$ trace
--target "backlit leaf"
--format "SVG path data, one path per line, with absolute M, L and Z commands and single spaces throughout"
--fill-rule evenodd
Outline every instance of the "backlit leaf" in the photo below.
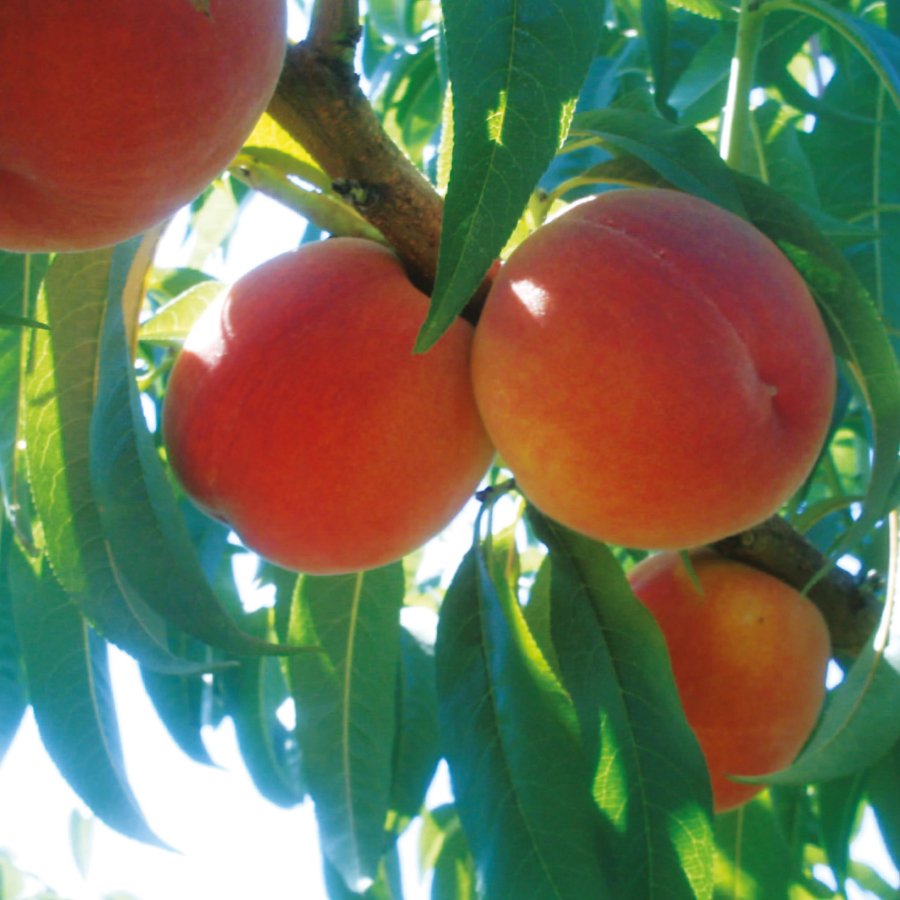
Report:
M 475 291 L 512 232 L 534 188 L 565 136 L 577 97 L 593 57 L 600 28 L 603 4 L 597 0 L 447 0 L 442 4 L 453 102 L 453 134 L 452 169 L 446 197 L 439 261 L 430 311 L 418 339 L 418 350 L 426 350 L 440 337 Z
M 900 718 L 894 713 L 900 704 L 900 574 L 900 538 L 897 526 L 897 513 L 891 514 L 891 565 L 884 608 L 878 628 L 850 668 L 843 682 L 832 691 L 819 725 L 805 748 L 792 766 L 763 780 L 777 784 L 801 784 L 843 777 L 874 763 L 888 752 L 900 739 Z
M 47 555 L 56 578 L 105 637 L 145 663 L 164 670 L 179 671 L 194 667 L 177 660 L 167 649 L 162 619 L 119 578 L 112 567 L 105 535 L 91 485 L 90 468 L 90 427 L 100 371 L 100 336 L 104 312 L 109 296 L 113 254 L 128 257 L 136 247 L 135 243 L 111 250 L 56 256 L 43 282 L 37 315 L 51 325 L 50 332 L 36 331 L 31 342 L 28 370 L 24 385 L 24 429 L 27 469 L 36 511 L 42 522 Z
M 449 765 L 458 810 L 488 897 L 617 897 L 617 891 L 609 892 L 599 820 L 590 795 L 590 771 L 569 723 L 561 714 L 557 685 L 545 664 L 536 658 L 537 646 L 526 636 L 524 620 L 513 611 L 514 600 L 500 598 L 505 582 L 495 585 L 483 549 L 477 545 L 466 555 L 442 603 L 436 653 L 440 723 L 444 751 Z
M 147 824 L 127 780 L 108 671 L 107 646 L 88 623 L 46 566 L 36 574 L 21 553 L 11 548 L 9 566 L 15 622 L 21 640 L 29 694 L 42 742 L 61 773 L 92 811 L 109 826 L 137 840 L 164 846 Z
M 712 841 L 709 781 L 703 756 L 681 710 L 663 638 L 646 608 L 633 596 L 618 562 L 606 547 L 570 531 L 530 510 L 529 519 L 537 535 L 550 550 L 551 628 L 562 678 L 577 708 L 585 747 L 594 765 L 593 797 L 604 816 L 604 868 L 614 878 L 616 897 L 710 896 L 712 887 L 711 855 Z
M 400 637 L 399 613 L 405 589 L 402 564 L 396 563 L 373 571 L 339 576 L 302 576 L 295 591 L 289 635 L 293 643 L 319 646 L 323 652 L 291 657 L 288 663 L 289 681 L 296 708 L 298 733 L 307 787 L 314 802 L 323 852 L 350 890 L 364 891 L 376 877 L 379 861 L 387 846 L 384 828 L 389 808 Z

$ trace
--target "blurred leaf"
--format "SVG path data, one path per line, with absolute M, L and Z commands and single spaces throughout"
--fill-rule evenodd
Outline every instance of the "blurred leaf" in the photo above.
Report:
M 389 807 L 402 819 L 418 816 L 441 756 L 438 728 L 434 648 L 422 642 L 404 627 L 400 630 L 400 667 L 398 672 L 397 719 L 394 754 L 394 770 Z
M 822 0 L 769 0 L 765 6 L 766 13 L 786 10 L 798 12 L 810 18 L 819 20 L 833 29 L 860 53 L 875 73 L 890 95 L 894 106 L 900 109 L 900 38 L 893 34 L 863 19 L 845 12 Z
M 297 712 L 297 726 L 307 787 L 314 802 L 323 852 L 351 890 L 363 890 L 376 875 L 379 861 L 387 846 L 384 829 L 389 808 L 400 638 L 399 614 L 405 588 L 401 562 L 374 570 L 341 576 L 302 576 L 297 583 L 289 633 L 293 643 L 318 646 L 324 652 L 291 657 L 288 662 L 289 681 Z
M 19 329 L 0 329 L 0 492 L 4 496 L 7 515 L 11 518 L 21 539 L 30 542 L 29 525 L 25 520 L 25 507 L 30 501 L 25 473 L 17 470 L 17 464 L 21 462 L 21 454 L 17 454 L 16 445 L 21 436 L 19 412 L 23 385 L 23 362 L 32 335 Z M 48 264 L 47 256 L 12 254 L 0 251 L 0 311 L 13 317 L 32 318 L 37 293 Z
M 478 900 L 479 896 L 473 859 L 461 824 L 453 806 L 444 806 L 425 813 L 420 841 L 422 864 L 424 868 L 433 870 L 431 894 L 431 900 Z
M 599 820 L 590 796 L 590 771 L 560 706 L 558 688 L 514 608 L 516 600 L 500 595 L 505 583 L 494 585 L 483 549 L 476 545 L 466 556 L 447 591 L 441 610 L 436 653 L 440 727 L 444 752 L 449 765 L 457 808 L 489 897 L 593 897 L 620 896 L 609 891 Z
M 766 791 L 736 810 L 717 816 L 715 820 L 716 857 L 715 864 L 715 900 L 799 900 L 808 893 L 799 891 L 789 841 L 773 808 L 770 794 Z
M 874 812 L 888 851 L 894 866 L 900 868 L 900 742 L 898 742 L 870 768 L 866 788 L 868 800 Z
M 374 97 L 374 103 L 386 130 L 405 151 L 410 158 L 420 166 L 423 161 L 423 151 L 434 136 L 439 124 L 443 98 L 443 89 L 435 58 L 435 40 L 432 39 L 412 53 L 401 47 L 383 61 L 385 76 Z
M 8 579 L 10 546 L 13 540 L 11 529 L 5 519 L 0 519 L 0 760 L 1 762 L 17 731 L 28 704 L 21 658 L 21 651 L 13 617 L 11 588 Z
M 782 772 L 760 779 L 772 784 L 799 784 L 824 781 L 849 775 L 876 762 L 900 739 L 900 718 L 894 712 L 900 704 L 900 589 L 900 541 L 898 537 L 897 514 L 893 512 L 891 534 L 891 568 L 882 618 L 874 634 L 850 668 L 841 684 L 830 693 L 822 719 L 805 748 L 792 765 Z
M 204 310 L 217 298 L 225 287 L 218 281 L 204 281 L 192 286 L 163 306 L 140 327 L 139 336 L 141 340 L 146 340 L 179 343 L 183 342 L 191 328 Z
M 666 0 L 640 0 L 641 29 L 649 61 L 649 74 L 653 83 L 653 95 L 657 106 L 661 111 L 665 108 L 671 85 L 670 53 L 672 49 L 669 22 L 669 12 Z
M 593 57 L 602 14 L 601 0 L 499 0 L 447 0 L 442 4 L 453 95 L 454 139 L 451 176 L 446 197 L 438 270 L 429 313 L 416 345 L 421 352 L 434 344 L 465 305 L 504 246 L 539 179 L 565 137 L 577 97 Z
M 83 815 L 78 809 L 73 809 L 69 817 L 69 836 L 72 855 L 81 876 L 86 879 L 89 873 L 93 846 L 94 822 L 93 818 Z
M 265 113 L 258 121 L 253 131 L 244 142 L 243 152 L 269 164 L 274 165 L 285 173 L 294 175 L 322 189 L 328 189 L 331 183 L 330 179 L 304 147 L 293 137 L 269 114 Z
M 605 819 L 605 867 L 619 897 L 641 898 L 655 895 L 664 884 L 676 896 L 709 897 L 712 889 L 711 791 L 704 758 L 682 712 L 663 639 L 650 613 L 632 594 L 620 566 L 606 547 L 560 526 L 530 509 L 527 516 L 536 534 L 549 548 L 552 634 L 563 680 L 576 705 L 587 755 L 595 763 L 594 798 Z M 658 752 L 664 740 L 666 753 Z
M 367 4 L 369 17 L 381 35 L 398 44 L 409 43 L 417 39 L 420 35 L 425 18 L 430 11 L 431 4 L 426 0 L 370 0 Z
M 818 822 L 828 863 L 837 881 L 839 889 L 845 889 L 850 859 L 850 842 L 859 825 L 865 780 L 863 772 L 857 772 L 852 775 L 824 782 L 816 787 L 816 796 L 819 815 Z
M 29 481 L 37 513 L 41 520 L 47 555 L 56 578 L 105 637 L 147 664 L 168 671 L 189 671 L 195 667 L 175 658 L 166 646 L 163 622 L 115 571 L 91 485 L 90 472 L 90 426 L 101 367 L 99 337 L 108 297 L 117 289 L 110 284 L 114 256 L 127 260 L 138 244 L 132 242 L 116 249 L 56 256 L 43 282 L 38 315 L 50 323 L 51 332 L 34 332 L 24 390 L 24 433 Z
M 30 699 L 42 741 L 59 771 L 92 811 L 109 826 L 134 839 L 165 847 L 148 826 L 127 781 L 109 677 L 106 644 L 97 636 L 45 565 L 37 574 L 18 550 L 10 547 L 9 570 L 16 626 L 21 640 Z
M 191 213 L 189 222 L 190 250 L 187 263 L 190 268 L 202 269 L 209 259 L 228 242 L 236 226 L 240 208 L 237 191 L 246 192 L 246 188 L 238 184 L 232 179 L 214 181 L 190 207 Z

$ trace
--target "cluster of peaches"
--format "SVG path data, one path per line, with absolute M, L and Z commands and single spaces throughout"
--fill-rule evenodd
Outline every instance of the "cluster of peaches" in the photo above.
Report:
M 459 319 L 427 354 L 412 351 L 428 305 L 390 249 L 361 239 L 333 238 L 272 259 L 236 282 L 197 320 L 170 374 L 163 421 L 168 460 L 192 500 L 234 529 L 251 549 L 285 567 L 316 575 L 350 572 L 387 564 L 418 548 L 455 518 L 498 456 L 528 500 L 561 523 L 599 540 L 656 552 L 629 573 L 633 589 L 654 614 L 667 639 L 682 702 L 710 767 L 716 810 L 732 809 L 760 789 L 726 776 L 767 773 L 790 763 L 808 736 L 822 704 L 829 641 L 823 619 L 807 598 L 768 575 L 697 548 L 767 519 L 798 489 L 816 463 L 831 420 L 835 375 L 829 339 L 805 283 L 775 245 L 745 221 L 703 200 L 669 190 L 612 190 L 575 205 L 522 242 L 498 270 L 476 327 Z M 0 97 L 0 119 L 6 123 L 0 149 L 0 247 L 17 252 L 80 250 L 114 243 L 156 224 L 203 189 L 236 153 L 273 92 L 285 49 L 283 0 L 161 0 L 144 4 L 7 1 L 0 10 L 0 54 L 17 73 Z M 40 43 L 14 39 L 23 16 L 42 34 Z M 691 549 L 689 571 L 679 550 Z

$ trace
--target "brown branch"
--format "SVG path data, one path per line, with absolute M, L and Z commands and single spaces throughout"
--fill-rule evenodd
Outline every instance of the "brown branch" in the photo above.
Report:
M 720 554 L 764 570 L 801 591 L 830 563 L 826 557 L 782 519 L 773 517 L 755 527 L 710 545 Z M 846 571 L 833 565 L 808 591 L 808 595 L 824 615 L 829 628 L 835 655 L 856 657 L 871 635 L 880 617 L 880 604 Z
M 363 92 L 340 35 L 332 41 L 323 19 L 308 39 L 290 48 L 276 93 L 268 109 L 275 119 L 307 149 L 333 181 L 335 189 L 353 204 L 359 212 L 381 232 L 403 260 L 412 282 L 430 294 L 436 269 L 442 213 L 442 200 L 426 178 L 387 136 Z M 339 30 L 345 23 L 340 17 L 330 25 Z

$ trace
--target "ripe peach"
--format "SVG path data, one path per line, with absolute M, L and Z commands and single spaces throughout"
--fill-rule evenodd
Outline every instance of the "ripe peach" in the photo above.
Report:
M 5 0 L 0 5 L 0 85 L 0 248 L 16 251 L 70 251 L 102 246 L 128 238 L 159 222 L 197 195 L 230 161 L 264 109 L 274 89 L 285 56 L 285 0 L 158 0 L 135 2 L 116 0 Z
M 829 637 L 823 616 L 810 600 L 783 582 L 763 572 L 704 550 L 691 554 L 692 567 L 703 591 L 699 591 L 678 554 L 669 551 L 646 558 L 628 574 L 634 594 L 651 610 L 666 640 L 676 683 L 688 723 L 693 728 L 708 764 L 716 813 L 742 805 L 762 790 L 762 785 L 732 781 L 728 775 L 761 775 L 782 769 L 793 761 L 816 723 L 825 696 L 825 672 L 830 653 Z
M 460 319 L 426 355 L 413 354 L 414 341 L 427 311 L 427 300 L 408 280 L 397 258 L 385 247 L 358 239 L 336 238 L 277 257 L 247 274 L 200 316 L 171 371 L 164 410 L 164 434 L 170 463 L 186 490 L 201 507 L 230 524 L 252 550 L 288 568 L 318 575 L 368 569 L 402 557 L 442 529 L 464 505 L 489 465 L 494 452 L 477 413 L 469 377 L 472 327 Z
M 836 374 L 827 334 L 803 280 L 774 244 L 744 220 L 707 202 L 672 190 L 610 191 L 574 207 L 530 236 L 514 251 L 495 280 L 478 325 L 473 348 L 473 380 L 477 401 L 490 437 L 527 497 L 547 514 L 594 538 L 632 547 L 671 549 L 703 544 L 751 526 L 773 513 L 801 485 L 814 463 L 829 425 Z

